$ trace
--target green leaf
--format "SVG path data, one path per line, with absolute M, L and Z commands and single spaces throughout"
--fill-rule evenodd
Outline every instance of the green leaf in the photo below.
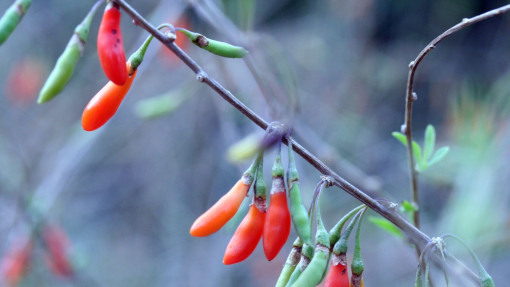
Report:
M 395 225 L 386 219 L 372 216 L 371 215 L 368 219 L 368 220 L 382 229 L 400 238 L 404 238 L 402 233 Z
M 399 132 L 393 132 L 392 135 L 394 137 L 399 141 L 405 146 L 407 147 L 407 139 L 405 135 Z
M 413 141 L 412 146 L 413 155 L 415 159 L 416 163 L 416 169 L 417 171 L 421 171 L 425 170 L 428 166 L 427 167 L 427 162 L 422 159 L 422 155 L 421 148 L 417 142 Z M 393 132 L 392 135 L 394 137 L 399 141 L 405 146 L 407 147 L 407 139 L 405 135 L 399 132 Z
M 401 205 L 401 211 L 405 213 L 411 214 L 415 212 L 417 210 L 416 206 L 412 203 L 410 201 L 404 200 Z
M 412 146 L 413 155 L 415 159 L 417 167 L 416 169 L 419 171 L 423 171 L 427 168 L 427 164 L 426 161 L 423 160 L 422 155 L 421 148 L 417 142 L 413 141 Z
M 423 155 L 424 161 L 428 161 L 432 155 L 434 148 L 436 139 L 436 135 L 435 128 L 431 125 L 429 124 L 426 129 L 425 132 L 424 150 L 424 154 Z
M 449 151 L 449 149 L 448 145 L 437 150 L 432 157 L 428 162 L 428 166 L 431 166 L 437 163 L 445 157 Z

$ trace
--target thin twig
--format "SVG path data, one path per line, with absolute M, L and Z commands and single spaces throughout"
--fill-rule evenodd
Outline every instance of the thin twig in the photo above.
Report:
M 406 92 L 405 119 L 402 131 L 406 136 L 407 140 L 407 150 L 409 161 L 409 166 L 411 181 L 411 198 L 416 207 L 417 207 L 414 213 L 414 224 L 418 229 L 420 225 L 419 216 L 420 211 L 419 204 L 419 198 L 417 182 L 417 172 L 415 168 L 415 161 L 412 150 L 412 110 L 413 104 L 416 99 L 416 95 L 413 90 L 414 80 L 415 74 L 419 65 L 428 53 L 435 48 L 438 43 L 453 34 L 475 23 L 500 15 L 509 11 L 510 9 L 510 5 L 506 5 L 471 18 L 464 18 L 461 22 L 450 28 L 438 36 L 427 45 L 418 55 L 415 60 L 410 62 L 409 67 L 409 71 Z
M 268 123 L 240 101 L 229 91 L 222 86 L 213 78 L 208 75 L 200 66 L 174 43 L 174 38 L 167 36 L 159 31 L 124 0 L 111 0 L 118 4 L 135 22 L 139 26 L 151 34 L 169 49 L 194 72 L 198 81 L 206 84 L 224 99 L 244 115 L 256 124 L 263 129 L 267 129 Z M 329 176 L 332 180 L 334 184 L 394 224 L 406 234 L 410 241 L 420 247 L 424 246 L 432 239 L 395 212 L 387 208 L 341 177 L 321 161 L 293 139 L 289 138 L 293 145 L 294 151 L 313 166 L 324 175 Z M 476 276 L 471 270 L 464 268 L 463 271 L 471 280 L 477 280 Z M 441 262 L 439 257 L 435 256 L 436 262 Z M 283 143 L 288 144 L 285 138 Z

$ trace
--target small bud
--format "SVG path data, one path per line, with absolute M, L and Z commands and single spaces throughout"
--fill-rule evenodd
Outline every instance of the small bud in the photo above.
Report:
M 406 134 L 407 132 L 407 128 L 406 124 L 402 124 L 401 127 L 401 133 Z
M 205 80 L 207 77 L 207 76 L 204 72 L 201 72 L 197 73 L 196 77 L 197 81 L 201 82 L 205 82 Z

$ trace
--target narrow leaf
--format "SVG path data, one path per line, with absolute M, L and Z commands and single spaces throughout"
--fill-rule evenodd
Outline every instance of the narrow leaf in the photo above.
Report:
M 417 142 L 413 141 L 412 146 L 413 155 L 415 159 L 417 166 L 417 170 L 419 171 L 423 171 L 425 168 L 426 170 L 426 163 L 423 161 L 422 156 L 421 148 Z
M 423 157 L 425 161 L 428 161 L 432 155 L 434 148 L 436 139 L 436 135 L 435 128 L 431 125 L 429 124 L 426 129 L 425 132 L 424 152 Z
M 372 216 L 368 218 L 368 220 L 382 229 L 400 238 L 403 238 L 402 232 L 392 223 L 386 219 Z
M 428 166 L 431 166 L 437 163 L 445 157 L 449 151 L 449 147 L 448 146 L 440 148 L 436 151 L 428 163 Z
M 394 137 L 399 141 L 405 146 L 407 147 L 407 139 L 405 135 L 399 132 L 393 132 L 392 135 Z
M 429 285 L 429 262 L 427 259 L 426 263 L 425 272 L 424 278 L 425 276 L 425 287 L 429 287 L 430 283 Z

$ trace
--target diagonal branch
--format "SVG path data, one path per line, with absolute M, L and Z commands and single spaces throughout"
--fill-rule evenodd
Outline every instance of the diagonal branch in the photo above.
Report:
M 329 176 L 334 184 L 397 226 L 407 237 L 413 243 L 422 249 L 432 239 L 394 211 L 395 205 L 391 204 L 387 207 L 365 193 L 344 179 L 336 173 L 328 166 L 293 139 L 289 138 L 293 145 L 294 151 L 324 175 Z M 111 0 L 115 2 L 134 20 L 135 24 L 139 26 L 151 34 L 168 48 L 194 72 L 198 81 L 206 84 L 225 100 L 253 122 L 263 129 L 267 128 L 268 122 L 263 119 L 240 101 L 229 91 L 211 77 L 191 58 L 174 43 L 174 38 L 169 37 L 158 30 L 142 16 L 124 0 Z M 457 264 L 464 275 L 473 281 L 477 281 L 477 276 L 460 262 L 457 260 Z M 441 258 L 437 256 L 432 257 L 436 263 L 441 264 Z M 288 144 L 286 139 L 283 143 Z
M 175 44 L 171 38 L 159 31 L 128 4 L 123 0 L 113 0 L 135 20 L 136 24 L 146 30 L 176 54 L 196 75 L 198 81 L 206 84 L 224 99 L 252 121 L 263 129 L 267 128 L 269 122 L 266 121 L 237 99 L 234 95 L 206 73 L 200 66 Z M 395 224 L 417 245 L 424 246 L 429 242 L 430 238 L 407 221 L 391 210 L 387 208 L 335 173 L 331 168 L 326 165 L 297 142 L 291 138 L 293 145 L 294 151 L 323 174 L 334 179 L 334 184 L 342 189 L 375 211 Z M 283 143 L 287 144 L 286 139 Z

